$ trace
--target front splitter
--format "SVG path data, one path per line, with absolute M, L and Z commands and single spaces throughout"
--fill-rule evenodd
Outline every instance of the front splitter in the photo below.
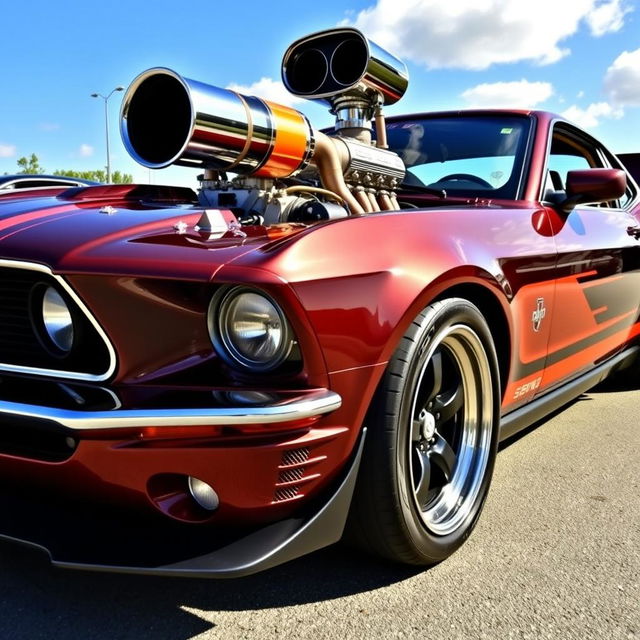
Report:
M 206 535 L 194 533 L 193 538 L 186 527 L 156 526 L 160 521 L 119 522 L 111 519 L 103 523 L 91 520 L 92 513 L 98 513 L 94 507 L 76 523 L 80 530 L 74 529 L 74 522 L 64 522 L 64 513 L 58 513 L 54 522 L 55 506 L 51 515 L 44 514 L 30 505 L 27 509 L 17 496 L 8 496 L 0 507 L 4 514 L 0 532 L 0 539 L 32 547 L 46 553 L 54 566 L 70 569 L 171 576 L 210 578 L 229 578 L 245 576 L 270 568 L 337 542 L 342 536 L 349 510 L 362 455 L 366 430 L 363 429 L 354 455 L 346 472 L 325 500 L 308 513 L 250 530 L 240 530 L 212 538 L 209 545 Z M 52 507 L 48 501 L 42 501 L 41 508 Z M 54 532 L 63 526 L 66 532 Z M 91 533 L 100 531 L 100 535 L 95 537 Z

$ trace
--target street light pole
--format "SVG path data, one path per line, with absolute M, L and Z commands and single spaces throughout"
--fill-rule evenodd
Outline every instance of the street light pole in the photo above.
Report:
M 98 98 L 102 98 L 104 102 L 105 122 L 106 147 L 107 169 L 107 183 L 111 184 L 111 173 L 110 156 L 109 133 L 108 104 L 109 99 L 114 92 L 119 92 L 124 90 L 124 86 L 117 86 L 106 96 L 99 93 L 92 93 L 90 97 Z

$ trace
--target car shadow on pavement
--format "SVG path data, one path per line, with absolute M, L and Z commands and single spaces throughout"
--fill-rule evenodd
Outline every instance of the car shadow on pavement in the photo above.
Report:
M 501 451 L 509 447 L 528 435 L 535 431 L 578 402 L 590 401 L 588 393 L 585 393 L 572 400 L 525 428 L 504 440 L 499 443 L 498 451 Z
M 189 610 L 218 611 L 238 611 L 277 608 L 329 600 L 372 590 L 405 580 L 423 572 L 424 568 L 408 567 L 387 563 L 352 550 L 342 545 L 336 545 L 259 574 L 235 580 L 207 580 L 111 574 L 62 570 L 51 567 L 43 555 L 30 549 L 6 543 L 0 543 L 0 637 L 7 640 L 11 638 L 54 638 L 58 639 L 90 637 L 94 640 L 121 638 L 160 638 L 187 639 L 216 626 Z
M 637 391 L 640 386 L 637 368 L 623 370 L 608 378 L 592 389 L 589 393 L 611 393 L 620 392 Z
M 507 448 L 525 437 L 575 404 L 581 402 L 587 402 L 591 400 L 590 395 L 600 393 L 610 393 L 634 391 L 638 390 L 640 385 L 637 376 L 637 372 L 632 373 L 630 370 L 623 370 L 606 379 L 596 386 L 560 407 L 529 426 L 503 441 L 499 445 L 499 451 Z

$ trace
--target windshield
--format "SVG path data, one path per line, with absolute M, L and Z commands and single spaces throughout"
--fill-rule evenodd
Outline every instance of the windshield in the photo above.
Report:
M 402 158 L 407 168 L 404 186 L 424 186 L 445 191 L 450 195 L 513 199 L 517 196 L 531 120 L 527 116 L 504 115 L 451 115 L 447 116 L 388 122 L 387 127 L 389 147 Z

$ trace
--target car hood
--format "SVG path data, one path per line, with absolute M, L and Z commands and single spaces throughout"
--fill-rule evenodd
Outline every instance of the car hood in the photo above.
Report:
M 214 233 L 200 232 L 197 226 L 205 209 L 191 204 L 178 204 L 161 206 L 140 201 L 77 199 L 64 193 L 57 197 L 0 200 L 0 259 L 42 263 L 58 273 L 103 273 L 115 275 L 156 276 L 202 280 L 209 280 L 219 268 L 245 254 L 303 229 L 292 225 L 285 225 L 276 230 L 258 226 L 241 229 L 232 223 L 226 231 Z

